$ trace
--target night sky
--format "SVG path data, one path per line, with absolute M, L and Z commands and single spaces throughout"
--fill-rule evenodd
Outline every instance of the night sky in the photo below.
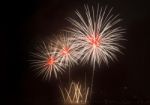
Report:
M 75 0 L 13 0 L 11 1 L 5 1 L 1 3 L 1 28 L 0 35 L 1 49 L 1 67 L 0 71 L 1 89 L 1 93 L 2 101 L 0 101 L 0 105 L 63 105 L 60 101 L 61 97 L 59 89 L 58 90 L 59 81 L 53 78 L 49 81 L 42 80 L 42 77 L 37 77 L 31 66 L 29 62 L 30 57 L 30 53 L 33 49 L 39 42 L 48 38 L 53 38 L 53 34 L 54 34 L 69 26 L 68 22 L 66 21 L 66 17 L 73 17 L 75 9 L 83 10 L 83 5 L 88 4 L 89 6 L 98 4 L 98 2 L 100 6 L 105 6 L 114 7 L 114 13 L 119 13 L 123 21 L 121 24 L 126 30 L 126 32 L 124 35 L 127 41 L 122 43 L 127 49 L 122 49 L 125 55 L 118 54 L 118 61 L 112 62 L 111 60 L 108 67 L 103 63 L 101 68 L 96 67 L 94 82 L 94 87 L 92 101 L 91 105 L 150 105 L 150 69 L 149 65 L 150 63 L 149 54 L 150 36 L 149 32 L 150 28 L 150 16 L 149 12 L 150 8 L 149 3 L 143 0 Z M 88 64 L 84 66 L 80 65 L 76 67 L 72 68 L 71 76 L 74 80 L 83 79 L 84 71 L 87 71 L 87 76 L 90 75 L 92 67 L 91 68 Z M 66 78 L 68 74 L 67 73 L 59 77 L 61 77 L 64 83 L 66 83 Z

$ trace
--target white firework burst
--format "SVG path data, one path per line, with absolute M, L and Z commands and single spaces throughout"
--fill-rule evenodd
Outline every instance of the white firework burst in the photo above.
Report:
M 122 47 L 119 42 L 124 39 L 122 34 L 124 33 L 124 29 L 117 24 L 120 23 L 121 19 L 118 16 L 120 15 L 113 15 L 112 13 L 112 9 L 109 10 L 107 7 L 101 8 L 99 8 L 99 4 L 96 11 L 95 10 L 92 6 L 91 11 L 90 8 L 87 6 L 85 6 L 85 15 L 82 15 L 80 12 L 76 11 L 77 19 L 69 18 L 68 19 L 68 20 L 72 25 L 73 26 L 66 31 L 73 33 L 71 34 L 75 35 L 75 42 L 76 44 L 79 48 L 82 55 L 81 57 L 81 61 L 85 63 L 89 61 L 92 66 L 95 66 L 96 62 L 99 65 L 103 62 L 107 64 L 109 59 L 113 60 L 117 58 L 116 57 L 115 53 L 117 52 L 121 52 L 120 49 L 120 47 Z
M 35 69 L 39 70 L 39 74 L 41 75 L 45 75 L 43 76 L 45 80 L 46 79 L 47 79 L 51 77 L 51 76 L 53 72 L 55 76 L 57 79 L 58 72 L 63 73 L 61 72 L 65 70 L 62 69 L 64 69 L 62 64 L 59 61 L 59 59 L 56 51 L 52 45 L 50 42 L 50 44 L 46 44 L 43 42 L 44 43 L 40 46 L 38 46 L 36 52 L 32 53 L 32 54 L 34 58 L 35 59 L 31 60 L 31 62 Z
M 60 33 L 58 36 L 57 34 L 56 41 L 53 43 L 55 48 L 58 55 L 59 60 L 62 65 L 66 67 L 70 67 L 69 68 L 73 66 L 75 64 L 77 64 L 77 61 L 80 57 L 80 53 L 77 52 L 78 48 L 78 46 L 74 44 L 74 36 L 69 33 Z
M 58 72 L 63 73 L 61 72 L 65 70 L 63 69 L 69 68 L 69 69 L 75 64 L 77 64 L 77 60 L 81 57 L 79 56 L 80 54 L 77 50 L 78 48 L 79 47 L 74 44 L 74 37 L 68 33 L 61 33 L 57 35 L 56 40 L 50 40 L 48 44 L 43 43 L 42 45 L 38 47 L 36 52 L 31 54 L 34 56 L 34 60 L 31 60 L 32 65 L 36 67 L 35 68 L 39 70 L 39 74 L 44 74 L 44 78 L 50 78 L 52 73 L 52 71 L 57 79 L 57 74 Z M 69 71 L 70 73 L 70 70 Z

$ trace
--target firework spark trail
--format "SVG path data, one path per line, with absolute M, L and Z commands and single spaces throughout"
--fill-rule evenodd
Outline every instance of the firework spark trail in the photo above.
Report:
M 79 82 L 75 83 L 76 82 L 71 82 L 70 86 L 68 87 L 70 88 L 64 88 L 64 89 L 60 87 L 60 90 L 61 92 L 65 103 L 72 104 L 86 104 L 87 102 L 88 97 L 89 93 L 89 87 L 85 88 L 87 87 L 82 87 L 80 83 Z
M 83 54 L 80 59 L 82 60 L 80 61 L 84 63 L 91 62 L 89 63 L 93 66 L 93 70 L 91 84 L 91 92 L 92 94 L 93 80 L 94 76 L 95 66 L 97 64 L 100 66 L 102 62 L 107 64 L 108 65 L 109 60 L 115 61 L 113 60 L 118 58 L 116 57 L 115 53 L 117 52 L 121 53 L 120 48 L 122 47 L 119 42 L 125 39 L 123 37 L 124 30 L 123 28 L 119 26 L 119 24 L 121 21 L 121 20 L 118 16 L 120 15 L 113 15 L 112 13 L 112 9 L 109 10 L 107 7 L 101 8 L 100 9 L 98 4 L 98 6 L 95 13 L 95 11 L 93 7 L 91 9 L 87 6 L 85 6 L 85 18 L 80 12 L 76 11 L 76 15 L 78 18 L 79 19 L 68 18 L 68 20 L 72 25 L 73 26 L 66 31 L 73 33 L 72 34 L 76 36 L 75 40 L 76 44 L 77 44 L 81 54 Z

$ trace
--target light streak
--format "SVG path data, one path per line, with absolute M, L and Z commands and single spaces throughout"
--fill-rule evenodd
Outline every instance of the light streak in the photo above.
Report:
M 64 88 L 64 89 L 60 87 L 60 89 L 64 102 L 65 103 L 70 105 L 71 104 L 81 105 L 82 104 L 83 105 L 84 103 L 84 105 L 88 103 L 88 100 L 87 102 L 89 95 L 89 87 L 86 88 L 86 85 L 84 88 L 78 81 L 77 83 L 73 82 L 72 81 L 69 87 L 70 88 Z

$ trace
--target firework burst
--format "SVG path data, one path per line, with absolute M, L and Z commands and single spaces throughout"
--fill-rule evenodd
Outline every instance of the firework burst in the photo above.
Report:
M 120 23 L 121 19 L 117 17 L 120 15 L 113 15 L 112 13 L 112 9 L 108 10 L 107 7 L 103 8 L 99 8 L 99 5 L 97 8 L 96 13 L 93 7 L 92 6 L 91 11 L 88 6 L 85 6 L 85 18 L 83 14 L 82 16 L 80 12 L 76 11 L 76 14 L 79 20 L 70 18 L 67 20 L 72 24 L 72 28 L 68 28 L 70 29 L 68 31 L 74 34 L 76 38 L 75 39 L 76 43 L 78 46 L 80 50 L 80 53 L 84 54 L 81 57 L 81 61 L 85 63 L 89 61 L 92 66 L 95 66 L 95 62 L 96 63 L 99 65 L 103 62 L 107 64 L 109 59 L 113 60 L 117 58 L 116 57 L 115 53 L 117 52 L 121 52 L 120 49 L 120 47 L 122 47 L 119 42 L 119 41 L 124 40 L 123 36 L 121 35 L 124 33 L 124 29 L 117 25 Z
M 32 61 L 32 65 L 36 67 L 35 68 L 39 70 L 39 74 L 44 74 L 44 78 L 48 78 L 51 77 L 52 72 L 54 73 L 56 78 L 57 78 L 57 74 L 58 72 L 63 73 L 61 72 L 65 70 L 63 69 L 69 68 L 69 69 L 75 64 L 77 64 L 77 60 L 81 57 L 79 57 L 80 52 L 79 54 L 77 50 L 78 48 L 79 47 L 74 44 L 74 37 L 68 33 L 60 33 L 59 35 L 55 35 L 57 36 L 56 41 L 55 39 L 48 42 L 50 43 L 46 44 L 43 41 L 43 44 L 42 45 L 38 47 L 36 52 L 31 54 L 33 55 L 35 59 L 34 60 L 30 60 Z
M 32 54 L 34 58 L 34 60 L 31 60 L 31 62 L 34 67 L 34 68 L 38 70 L 40 75 L 44 75 L 43 77 L 46 79 L 50 78 L 52 73 L 54 73 L 54 74 L 57 79 L 57 74 L 58 72 L 62 73 L 63 70 L 64 72 L 63 68 L 64 70 L 62 63 L 61 65 L 58 57 L 58 55 L 55 48 L 53 47 L 51 43 L 49 44 L 45 44 L 43 41 L 43 44 L 37 48 L 36 52 L 34 53 L 32 53 Z
M 72 25 L 72 27 L 67 30 L 74 35 L 75 35 L 75 41 L 79 48 L 82 55 L 80 59 L 81 59 L 81 62 L 85 63 L 90 62 L 90 63 L 93 67 L 91 83 L 91 88 L 90 93 L 91 91 L 90 98 L 91 98 L 93 83 L 94 77 L 95 65 L 97 64 L 100 66 L 103 61 L 106 64 L 108 64 L 109 59 L 113 61 L 115 59 L 117 59 L 115 54 L 116 52 L 120 52 L 121 54 L 120 48 L 122 47 L 119 42 L 124 39 L 122 34 L 124 33 L 124 29 L 123 28 L 119 26 L 119 24 L 121 21 L 121 20 L 118 16 L 120 15 L 113 15 L 112 13 L 112 9 L 107 9 L 107 7 L 101 8 L 99 8 L 99 4 L 96 10 L 92 7 L 91 9 L 87 6 L 85 6 L 85 15 L 81 14 L 80 12 L 76 11 L 77 19 L 68 18 L 68 20 Z
M 75 64 L 77 64 L 77 61 L 80 57 L 80 53 L 78 53 L 78 47 L 75 43 L 74 45 L 74 36 L 69 34 L 70 33 L 59 33 L 61 34 L 57 35 L 56 41 L 53 43 L 57 52 L 59 59 L 61 64 L 63 64 L 63 66 L 71 68 L 69 67 L 71 67 Z

